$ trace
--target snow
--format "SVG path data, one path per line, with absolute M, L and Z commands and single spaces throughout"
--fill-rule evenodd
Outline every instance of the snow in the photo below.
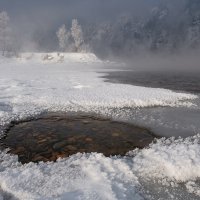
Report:
M 101 60 L 97 58 L 94 54 L 90 53 L 60 53 L 56 52 L 50 53 L 35 53 L 29 52 L 31 53 L 22 53 L 15 59 L 18 61 L 25 62 L 29 61 L 28 62 L 32 61 L 32 62 L 47 63 L 45 64 L 54 63 L 91 63 L 95 63 L 102 62 Z
M 83 155 L 78 154 L 66 159 L 58 160 L 57 163 L 46 163 L 48 164 L 41 163 L 37 165 L 31 163 L 27 165 L 21 166 L 7 170 L 1 174 L 0 180 L 2 184 L 2 188 L 7 191 L 12 193 L 15 197 L 22 199 L 56 199 L 58 196 L 60 200 L 69 198 L 76 199 L 126 199 L 126 195 L 132 195 L 138 199 L 142 199 L 136 189 L 139 185 L 136 176 L 131 171 L 128 165 L 119 159 L 115 159 L 107 158 L 100 154 Z M 128 186 L 132 187 L 133 191 L 127 191 L 126 188 Z
M 12 195 L 16 198 L 23 199 L 100 199 L 107 199 L 111 200 L 118 199 L 122 200 L 129 199 L 157 199 L 156 196 L 162 188 L 163 190 L 159 197 L 166 196 L 166 199 L 171 199 L 171 195 L 180 199 L 198 199 L 200 191 L 199 186 L 197 181 L 200 177 L 200 147 L 198 143 L 200 142 L 200 137 L 196 135 L 196 138 L 173 140 L 159 140 L 156 144 L 152 144 L 149 148 L 130 152 L 128 157 L 105 157 L 101 154 L 94 153 L 92 154 L 77 154 L 65 159 L 61 159 L 54 163 L 44 163 L 42 162 L 37 165 L 32 163 L 22 165 L 16 161 L 16 158 L 2 152 L 0 157 L 3 161 L 0 165 L 0 181 L 2 190 Z M 166 188 L 177 190 L 181 190 L 182 193 L 170 193 Z M 185 187 L 189 192 L 184 194 Z
M 165 177 L 169 180 L 173 181 L 174 180 L 181 182 L 185 182 L 189 180 L 195 180 L 197 176 L 200 177 L 200 154 L 199 135 L 192 138 L 183 139 L 179 139 L 175 140 L 174 138 L 166 139 L 161 139 L 155 144 L 150 145 L 150 148 L 137 153 L 137 155 L 134 159 L 134 168 L 141 173 L 147 177 L 159 177 L 163 178 Z M 155 164 L 151 167 L 152 162 Z
M 93 54 L 65 54 L 66 60 L 60 63 L 54 62 L 52 60 L 48 61 L 40 59 L 46 54 L 30 54 L 33 56 L 28 60 L 26 60 L 27 54 L 22 54 L 21 58 L 14 59 L 10 61 L 2 60 L 0 68 L 1 72 L 0 77 L 0 109 L 1 107 L 0 113 L 3 117 L 0 122 L 1 124 L 5 124 L 10 119 L 17 116 L 22 118 L 28 115 L 34 115 L 40 112 L 48 110 L 51 111 L 84 111 L 89 112 L 91 111 L 104 114 L 109 113 L 111 109 L 122 109 L 128 107 L 134 108 L 139 107 L 162 106 L 191 106 L 194 104 L 190 101 L 198 97 L 194 95 L 182 93 L 176 93 L 169 90 L 162 89 L 148 88 L 128 85 L 107 83 L 102 79 L 97 71 L 101 72 L 106 70 L 102 65 L 111 65 L 113 64 L 100 62 Z M 53 53 L 48 55 L 53 57 L 58 54 Z M 79 64 L 80 58 L 86 62 Z
M 74 155 L 69 158 L 61 159 L 54 163 L 43 163 L 35 164 L 31 163 L 23 165 L 17 161 L 17 157 L 10 155 L 5 152 L 0 151 L 0 199 L 47 199 L 86 199 L 97 200 L 154 199 L 183 199 L 183 197 L 190 199 L 198 199 L 200 191 L 199 187 L 200 169 L 200 135 L 184 139 L 160 139 L 155 144 L 151 144 L 149 148 L 129 152 L 129 155 L 125 157 L 106 157 L 101 154 L 94 153 L 88 154 L 80 154 Z M 195 107 L 193 100 L 198 98 L 198 96 L 184 93 L 177 93 L 169 90 L 109 83 L 104 81 L 99 72 L 105 72 L 109 66 L 115 68 L 113 63 L 100 61 L 94 54 L 63 54 L 51 53 L 47 54 L 39 53 L 27 53 L 18 58 L 6 59 L 0 58 L 0 128 L 14 119 L 18 119 L 39 114 L 44 111 L 64 111 L 68 112 L 73 111 L 93 112 L 104 115 L 110 115 L 115 118 L 118 118 L 116 113 L 127 108 L 146 108 L 155 106 L 166 107 Z

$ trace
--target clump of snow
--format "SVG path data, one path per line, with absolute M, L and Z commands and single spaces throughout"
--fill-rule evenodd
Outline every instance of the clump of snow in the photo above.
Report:
M 78 154 L 66 159 L 59 160 L 55 163 L 41 163 L 37 165 L 32 163 L 15 167 L 12 166 L 4 171 L 0 173 L 0 181 L 2 189 L 7 192 L 12 193 L 16 198 L 23 199 L 89 199 L 100 199 L 104 200 L 107 199 L 111 200 L 120 199 L 143 199 L 139 193 L 139 183 L 136 176 L 131 171 L 129 166 L 121 159 L 107 158 L 100 154 L 92 154 L 88 155 Z M 127 187 L 132 189 L 127 191 Z
M 200 189 L 200 135 L 195 136 L 186 138 L 186 139 L 179 138 L 179 139 L 172 138 L 166 139 L 163 138 L 156 141 L 156 143 L 152 144 L 148 148 L 141 150 L 136 150 L 128 153 L 129 156 L 133 156 L 132 161 L 132 169 L 137 176 L 140 181 L 141 185 L 143 185 L 148 192 L 149 190 L 151 194 L 154 198 L 162 196 L 161 200 L 162 199 L 199 199 Z
M 140 151 L 136 152 L 130 152 L 129 155 L 133 154 L 137 154 L 133 159 L 134 166 L 134 170 L 138 172 L 143 176 L 147 178 L 151 177 L 161 178 L 165 178 L 169 180 L 169 181 L 186 182 L 190 180 L 195 180 L 200 177 L 200 135 L 195 136 L 184 139 L 180 138 L 180 139 L 171 138 L 167 139 L 163 138 L 159 140 L 154 144 L 150 144 L 150 148 Z
M 193 193 L 198 196 L 200 197 L 200 185 L 197 184 L 193 181 L 189 181 L 186 185 L 186 187 L 189 193 Z

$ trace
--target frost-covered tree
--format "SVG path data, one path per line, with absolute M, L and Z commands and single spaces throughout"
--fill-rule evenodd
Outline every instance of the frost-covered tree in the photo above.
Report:
M 70 31 L 69 33 L 66 29 L 66 26 L 64 25 L 62 25 L 59 29 L 56 34 L 59 41 L 59 46 L 62 51 L 66 51 L 67 47 L 68 48 L 70 36 Z
M 187 29 L 186 34 L 187 34 L 186 38 L 187 46 L 189 47 L 196 48 L 200 46 L 200 2 L 196 0 L 191 0 L 190 2 L 189 0 L 186 8 L 187 24 Z
M 76 51 L 80 52 L 81 51 L 83 50 L 84 44 L 83 32 L 81 26 L 81 24 L 80 26 L 77 19 L 73 19 L 72 21 L 71 34 L 75 44 Z
M 191 27 L 189 27 L 187 37 L 187 42 L 189 47 L 198 47 L 200 44 L 200 26 L 195 25 Z
M 0 13 L 0 46 L 2 53 L 2 55 L 5 55 L 5 52 L 10 50 L 12 48 L 11 45 L 11 28 L 9 26 L 9 20 L 10 20 L 8 15 L 7 12 L 4 11 Z
M 88 48 L 99 56 L 106 56 L 110 55 L 119 57 L 130 56 L 145 52 L 158 53 L 172 53 L 184 49 L 182 48 L 195 49 L 200 48 L 200 0 L 174 0 L 170 3 L 166 0 L 158 0 L 157 3 L 147 6 L 145 13 L 137 14 L 133 12 L 126 13 L 122 15 L 120 12 L 118 17 L 109 19 L 105 21 L 92 21 L 81 24 L 75 19 L 72 22 L 72 27 L 66 30 L 66 26 L 62 26 L 57 33 L 60 49 L 70 51 L 82 52 L 87 50 Z M 55 47 L 54 40 L 49 36 L 53 45 L 51 46 Z M 39 45 L 43 45 L 44 44 L 38 41 Z

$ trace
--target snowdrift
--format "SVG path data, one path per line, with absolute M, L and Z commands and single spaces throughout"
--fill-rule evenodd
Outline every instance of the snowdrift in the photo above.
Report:
M 21 53 L 17 58 L 18 61 L 28 62 L 32 61 L 32 62 L 51 63 L 65 63 L 63 62 L 70 63 L 68 62 L 77 63 L 97 63 L 102 62 L 101 60 L 97 58 L 95 54 L 91 53 L 64 53 L 55 52 L 51 53 Z

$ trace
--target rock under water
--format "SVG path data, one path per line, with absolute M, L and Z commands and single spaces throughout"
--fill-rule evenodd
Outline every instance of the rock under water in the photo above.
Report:
M 90 116 L 70 116 L 66 114 L 59 114 L 51 113 L 41 116 L 36 119 L 18 122 L 13 122 L 7 130 L 4 138 L 1 138 L 1 148 L 10 148 L 9 153 L 18 155 L 19 161 L 23 163 L 45 161 L 55 161 L 59 158 L 67 157 L 77 153 L 88 153 L 95 152 L 102 153 L 106 156 L 115 155 L 124 155 L 129 151 L 135 148 L 143 148 L 152 142 L 155 137 L 150 130 L 129 124 Z

